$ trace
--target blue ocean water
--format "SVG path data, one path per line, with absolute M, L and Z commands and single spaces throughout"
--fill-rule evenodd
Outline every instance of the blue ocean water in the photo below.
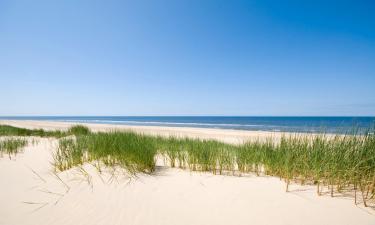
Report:
M 25 116 L 23 117 L 0 117 L 0 119 L 25 120 L 40 120 L 53 121 L 76 122 L 92 123 L 113 124 L 139 125 L 146 126 L 159 126 L 182 127 L 197 127 L 208 128 L 231 129 L 243 130 L 264 131 L 309 132 L 342 133 L 354 132 L 354 131 L 362 133 L 370 129 L 374 128 L 375 122 L 375 117 L 260 117 L 230 116 Z

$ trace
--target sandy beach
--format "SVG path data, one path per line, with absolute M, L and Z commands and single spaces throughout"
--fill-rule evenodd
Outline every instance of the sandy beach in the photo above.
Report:
M 355 205 L 352 198 L 341 196 L 330 197 L 329 195 L 317 196 L 315 187 L 307 185 L 292 185 L 289 192 L 285 192 L 285 182 L 275 177 L 249 175 L 243 176 L 222 176 L 171 168 L 158 161 L 156 173 L 149 175 L 141 174 L 131 178 L 120 170 L 99 172 L 91 163 L 59 173 L 54 173 L 52 153 L 56 150 L 58 142 L 53 138 L 29 138 L 29 144 L 23 152 L 12 158 L 5 156 L 0 159 L 0 224 L 8 225 L 39 224 L 172 224 L 200 225 L 207 224 L 318 224 L 342 225 L 375 224 L 375 209 L 364 208 L 361 204 Z M 194 128 L 150 127 L 96 124 L 84 124 L 94 131 L 105 131 L 117 129 L 133 131 L 146 134 L 155 135 L 213 139 L 236 144 L 255 139 L 264 139 L 271 136 L 281 137 L 281 133 Z M 38 121 L 0 121 L 0 123 L 19 127 L 51 129 L 66 129 L 74 123 Z
M 158 136 L 188 138 L 211 139 L 232 144 L 241 144 L 248 141 L 256 141 L 254 140 L 264 141 L 271 137 L 274 140 L 279 140 L 283 135 L 287 136 L 292 135 L 305 135 L 301 133 L 297 134 L 293 133 L 283 132 L 256 131 L 242 130 L 220 129 L 204 128 L 182 127 L 151 126 L 138 126 L 126 125 L 104 124 L 82 123 L 47 121 L 23 120 L 0 120 L 0 124 L 9 125 L 22 128 L 33 129 L 58 130 L 65 130 L 74 125 L 83 125 L 88 127 L 93 131 L 112 131 L 114 130 L 131 131 L 148 135 Z M 327 134 L 327 136 L 335 136 L 333 135 Z
M 375 225 L 375 1 L 214 1 L 117 1 L 4 1 L 0 1 L 0 143 L 0 225 Z

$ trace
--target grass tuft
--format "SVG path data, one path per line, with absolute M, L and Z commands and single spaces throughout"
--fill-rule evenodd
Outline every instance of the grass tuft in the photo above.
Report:
M 21 151 L 23 147 L 27 145 L 27 140 L 18 138 L 16 139 L 12 139 L 14 138 L 10 139 L 0 140 L 0 156 L 3 156 L 4 153 L 9 155 L 10 159 L 14 154 L 14 156 Z
M 78 165 L 82 165 L 84 162 L 91 161 L 98 161 L 102 162 L 107 166 L 119 166 L 124 168 L 134 174 L 138 172 L 149 173 L 153 172 L 155 168 L 155 162 L 154 160 L 157 150 L 152 137 L 150 137 L 128 132 L 111 132 L 109 133 L 91 133 L 90 135 L 82 136 L 78 136 L 75 138 L 68 138 L 60 139 L 58 150 L 54 156 L 56 168 L 60 171 L 66 170 Z
M 79 135 L 86 135 L 90 134 L 90 129 L 88 127 L 81 125 L 75 125 L 68 129 L 68 133 L 71 134 L 78 136 Z
M 66 136 L 66 132 L 60 131 L 59 130 L 53 131 L 47 131 L 43 129 L 32 129 L 20 128 L 7 125 L 0 125 L 0 136 L 30 136 L 49 137 L 57 137 L 57 138 L 61 137 Z

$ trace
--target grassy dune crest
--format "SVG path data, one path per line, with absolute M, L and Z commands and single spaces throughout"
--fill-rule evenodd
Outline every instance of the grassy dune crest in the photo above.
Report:
M 31 129 L 21 128 L 5 125 L 0 125 L 0 136 L 29 136 L 48 137 L 61 137 L 66 135 L 66 132 L 60 131 L 47 131 L 43 129 Z
M 88 127 L 81 125 L 77 125 L 73 126 L 69 128 L 67 133 L 75 135 L 86 135 L 90 134 L 90 129 Z
M 155 170 L 157 158 L 162 157 L 168 165 L 194 171 L 212 172 L 214 174 L 225 174 L 240 175 L 248 173 L 254 173 L 258 175 L 267 175 L 279 177 L 286 181 L 286 191 L 288 191 L 290 182 L 297 182 L 301 184 L 316 184 L 318 195 L 322 194 L 322 190 L 328 190 L 332 196 L 338 193 L 355 193 L 355 203 L 360 197 L 365 206 L 369 202 L 375 202 L 375 136 L 373 132 L 369 132 L 363 135 L 341 135 L 327 137 L 323 134 L 319 135 L 297 135 L 283 136 L 280 141 L 276 141 L 271 138 L 266 141 L 254 141 L 239 145 L 231 145 L 212 140 L 204 140 L 184 138 L 147 136 L 130 132 L 92 132 L 85 126 L 75 126 L 66 131 L 55 131 L 31 130 L 6 126 L 0 126 L 0 136 L 28 136 L 59 137 L 59 146 L 54 156 L 57 171 L 63 171 L 88 162 L 94 162 L 111 167 L 122 167 L 132 174 L 141 173 L 151 173 Z M 6 149 L 6 153 L 13 152 L 25 143 L 20 140 L 1 144 L 1 149 Z
M 322 187 L 329 188 L 332 197 L 336 193 L 353 192 L 361 192 L 360 196 L 365 205 L 369 201 L 375 201 L 375 136 L 370 133 L 363 135 L 339 135 L 329 138 L 323 135 L 307 135 L 286 136 L 282 137 L 280 143 L 270 139 L 265 142 L 249 142 L 239 146 L 227 144 L 212 140 L 182 139 L 172 137 L 168 138 L 147 136 L 129 132 L 109 132 L 105 133 L 101 132 L 61 139 L 59 148 L 55 156 L 57 169 L 62 171 L 89 161 L 99 161 L 108 166 L 120 166 L 132 173 L 152 173 L 155 169 L 155 161 L 158 156 L 162 156 L 171 167 L 177 167 L 194 171 L 200 171 L 211 172 L 215 174 L 228 174 L 239 175 L 249 173 L 261 174 L 279 177 L 285 181 L 287 191 L 291 182 L 297 182 L 303 184 L 316 184 L 318 194 L 322 194 Z M 354 200 L 357 201 L 357 194 Z
M 15 127 L 7 125 L 0 125 L 0 136 L 28 136 L 47 137 L 51 137 L 60 138 L 65 136 L 74 135 L 86 135 L 90 133 L 90 129 L 85 126 L 80 125 L 76 125 L 71 127 L 66 131 L 57 130 L 49 131 L 42 129 L 30 129 Z

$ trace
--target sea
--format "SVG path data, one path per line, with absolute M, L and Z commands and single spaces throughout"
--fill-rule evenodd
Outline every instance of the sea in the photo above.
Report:
M 38 120 L 49 121 L 72 122 L 90 123 L 111 124 L 118 124 L 144 126 L 154 126 L 185 127 L 213 128 L 222 129 L 247 130 L 256 131 L 280 131 L 284 132 L 329 133 L 361 133 L 372 132 L 375 127 L 375 117 L 321 117 L 311 116 L 307 117 L 295 116 L 219 116 L 16 116 L 9 116 L 7 117 L 0 117 L 0 120 Z

